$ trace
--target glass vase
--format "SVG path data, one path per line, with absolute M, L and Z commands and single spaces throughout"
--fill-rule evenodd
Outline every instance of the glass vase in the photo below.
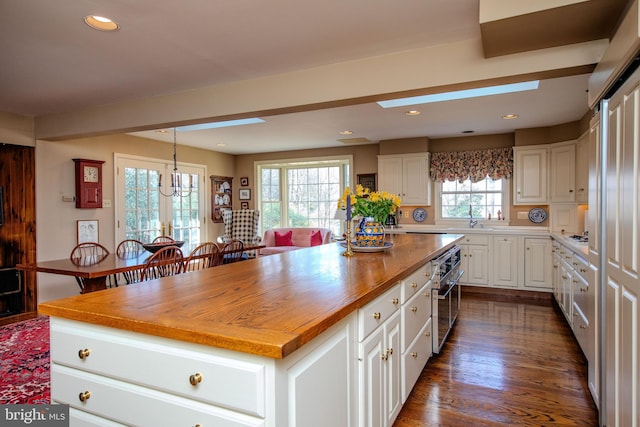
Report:
M 384 241 L 385 233 L 383 223 L 375 221 L 373 217 L 363 217 L 356 229 L 354 245 L 360 247 L 371 247 L 384 246 Z

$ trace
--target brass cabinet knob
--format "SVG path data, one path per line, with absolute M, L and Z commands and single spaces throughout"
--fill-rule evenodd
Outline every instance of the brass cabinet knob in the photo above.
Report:
M 377 312 L 375 312 L 374 314 L 373 312 L 373 317 L 374 319 L 379 320 L 381 317 L 381 313 Z
M 416 306 L 412 306 L 414 307 L 411 307 L 411 311 L 414 313 L 416 313 L 418 309 Z
M 429 331 L 425 332 L 425 336 L 428 337 L 432 336 L 431 335 L 431 333 L 432 332 Z
M 417 288 L 417 284 L 416 282 L 412 282 L 411 285 L 411 286 L 413 289 Z
M 583 324 L 581 324 L 580 327 L 582 329 L 587 329 L 587 326 Z
M 396 305 L 399 303 L 399 299 L 397 298 L 393 298 L 392 301 L 393 304 Z
M 91 397 L 91 395 L 90 391 L 85 391 L 80 393 L 79 394 L 79 399 L 81 402 L 85 402 L 87 400 Z
M 432 297 L 431 296 L 431 293 L 429 292 L 425 292 L 424 296 L 428 298 Z
M 411 357 L 416 358 L 417 358 L 418 354 L 417 352 L 411 352 Z
M 82 359 L 88 358 L 91 352 L 91 350 L 87 348 L 86 348 L 78 351 L 78 356 L 81 360 Z
M 190 374 L 189 381 L 192 386 L 195 386 L 201 382 L 203 378 L 201 373 L 196 373 L 191 375 Z

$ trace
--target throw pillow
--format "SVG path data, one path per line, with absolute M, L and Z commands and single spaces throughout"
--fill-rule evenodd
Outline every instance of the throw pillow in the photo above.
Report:
M 275 240 L 276 246 L 293 246 L 292 239 L 292 230 L 291 230 L 286 233 L 280 233 L 276 231 L 275 234 Z
M 316 230 L 311 232 L 310 242 L 310 246 L 313 246 L 322 245 L 322 236 L 320 230 Z

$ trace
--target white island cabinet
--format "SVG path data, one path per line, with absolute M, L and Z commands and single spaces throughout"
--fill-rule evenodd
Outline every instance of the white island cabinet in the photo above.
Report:
M 71 426 L 106 425 L 110 422 L 140 426 L 211 426 L 228 427 L 265 426 L 325 426 L 329 415 L 335 425 L 352 425 L 349 405 L 353 403 L 353 342 L 355 319 L 354 314 L 318 337 L 313 343 L 284 359 L 274 359 L 198 345 L 51 317 L 51 370 L 53 402 L 70 404 Z

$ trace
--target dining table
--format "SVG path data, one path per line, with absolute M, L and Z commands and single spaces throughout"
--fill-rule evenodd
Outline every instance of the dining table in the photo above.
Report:
M 37 262 L 33 264 L 19 264 L 15 267 L 19 270 L 30 271 L 78 277 L 83 279 L 84 283 L 84 287 L 81 293 L 88 293 L 97 291 L 107 289 L 107 279 L 111 276 L 121 273 L 138 270 L 144 266 L 147 261 L 153 254 L 145 250 L 137 254 L 124 257 L 119 256 L 115 253 L 110 253 L 98 260 L 90 261 L 87 260 L 67 258 Z M 259 244 L 244 245 L 244 251 L 257 250 L 266 246 Z M 198 245 L 185 245 L 187 250 L 182 250 L 185 260 L 192 249 Z

